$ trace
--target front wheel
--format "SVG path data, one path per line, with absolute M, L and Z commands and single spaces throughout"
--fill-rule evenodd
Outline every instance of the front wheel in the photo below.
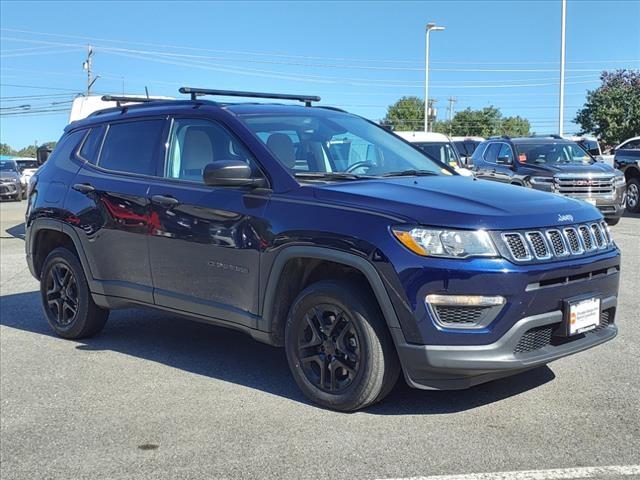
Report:
M 384 319 L 373 296 L 358 285 L 343 281 L 325 280 L 311 285 L 301 292 L 292 305 L 286 325 L 285 338 L 285 347 L 289 365 L 296 382 L 306 396 L 319 405 L 341 411 L 354 411 L 370 405 L 386 396 L 396 383 L 400 370 L 398 358 Z
M 627 210 L 633 213 L 640 213 L 640 178 L 630 178 L 627 183 L 627 190 L 626 194 L 627 202 Z
M 76 255 L 68 249 L 61 247 L 53 250 L 45 260 L 41 276 L 41 294 L 43 307 L 49 324 L 59 336 L 70 339 L 78 339 L 93 336 L 102 330 L 108 317 L 109 311 L 98 307 L 94 302 L 91 296 L 83 269 Z

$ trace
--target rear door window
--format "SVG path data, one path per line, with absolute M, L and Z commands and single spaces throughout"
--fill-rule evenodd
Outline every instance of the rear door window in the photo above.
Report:
M 164 125 L 164 119 L 151 119 L 110 124 L 101 150 L 98 166 L 113 171 L 146 175 L 156 175 L 157 161 L 162 142 L 161 138 Z

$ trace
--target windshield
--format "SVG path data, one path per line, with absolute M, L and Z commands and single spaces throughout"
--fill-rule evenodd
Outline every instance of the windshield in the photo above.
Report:
M 22 161 L 17 161 L 17 164 L 21 172 L 27 169 L 37 169 L 38 165 L 36 161 L 34 160 L 24 160 Z
M 11 160 L 0 160 L 0 171 L 13 171 L 13 172 L 17 171 L 15 161 Z
M 452 144 L 447 142 L 417 142 L 414 144 L 421 149 L 431 157 L 456 168 L 458 165 L 458 156 Z
M 277 159 L 297 177 L 318 178 L 342 180 L 399 174 L 414 175 L 453 175 L 442 164 L 430 158 L 394 135 L 359 117 L 337 112 L 311 112 L 302 114 L 258 115 L 245 115 L 240 117 L 243 121 L 271 151 Z
M 565 163 L 570 163 L 589 164 L 594 162 L 593 158 L 582 148 L 577 144 L 572 142 L 554 143 L 544 142 L 546 143 L 529 143 L 517 145 L 518 159 L 519 163 L 540 164 Z

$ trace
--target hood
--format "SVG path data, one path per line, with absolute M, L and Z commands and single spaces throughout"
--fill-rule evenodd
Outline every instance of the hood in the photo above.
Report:
M 314 194 L 318 199 L 366 210 L 381 212 L 402 218 L 406 221 L 424 225 L 473 229 L 518 229 L 553 226 L 591 221 L 603 218 L 598 210 L 585 202 L 554 194 L 517 186 L 459 176 L 434 176 L 430 177 L 407 177 L 379 180 L 365 180 L 335 183 L 314 187 Z
M 558 174 L 592 174 L 596 175 L 607 174 L 615 175 L 615 170 L 608 164 L 601 162 L 597 162 L 590 164 L 572 164 L 568 163 L 564 164 L 560 163 L 546 164 L 532 164 L 527 163 L 523 167 L 532 171 L 538 172 L 549 175 Z

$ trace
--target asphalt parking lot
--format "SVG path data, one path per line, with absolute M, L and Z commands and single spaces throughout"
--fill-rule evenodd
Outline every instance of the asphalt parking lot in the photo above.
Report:
M 53 336 L 41 312 L 37 281 L 30 276 L 24 259 L 23 218 L 26 202 L 1 202 L 0 207 L 1 236 L 0 305 L 0 477 L 4 479 L 257 478 L 298 479 L 322 477 L 336 479 L 400 478 L 436 475 L 640 464 L 640 216 L 627 215 L 612 231 L 623 252 L 622 280 L 617 321 L 621 331 L 615 341 L 524 374 L 459 392 L 428 392 L 413 390 L 401 383 L 385 401 L 357 414 L 340 414 L 315 407 L 303 398 L 288 371 L 284 352 L 255 342 L 241 334 L 151 311 L 114 311 L 100 336 L 83 342 L 67 341 Z

